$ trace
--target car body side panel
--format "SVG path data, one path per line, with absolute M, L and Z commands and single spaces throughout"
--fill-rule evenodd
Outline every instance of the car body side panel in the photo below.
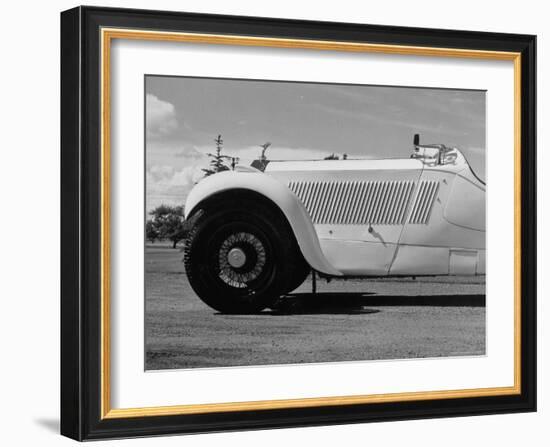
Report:
M 352 241 L 328 239 L 321 239 L 320 241 L 323 252 L 328 260 L 333 266 L 346 275 L 353 276 L 383 276 L 387 275 L 391 265 L 397 244 L 383 244 L 376 242 Z
M 479 250 L 478 253 L 478 262 L 476 268 L 476 274 L 479 275 L 485 275 L 486 273 L 486 250 Z
M 410 245 L 399 245 L 394 259 L 390 269 L 390 275 L 449 275 L 449 247 L 433 247 Z
M 411 198 L 422 169 L 421 163 L 415 164 L 416 169 L 365 169 L 361 170 L 349 169 L 353 161 L 346 161 L 349 170 L 342 169 L 326 171 L 321 170 L 272 172 L 267 174 L 293 190 L 303 203 L 316 229 L 320 232 L 319 237 L 325 239 L 348 240 L 361 240 L 386 244 L 394 244 L 398 242 Z M 335 161 L 323 163 L 337 165 L 343 163 Z M 369 225 L 374 231 L 369 233 Z M 392 166 L 390 162 L 385 166 Z
M 398 244 L 440 247 L 454 247 L 468 249 L 485 249 L 485 231 L 476 230 L 457 225 L 448 221 L 444 216 L 446 207 L 456 178 L 456 174 L 432 170 L 424 170 L 420 181 L 434 181 L 438 183 L 439 187 L 428 218 L 425 222 L 419 224 L 414 221 L 414 214 L 410 213 Z M 484 212 L 484 206 L 478 200 L 474 202 L 466 195 L 460 204 L 456 203 L 462 209 L 467 209 L 475 206 L 479 213 Z
M 420 223 L 415 220 L 415 203 L 405 224 L 394 261 L 390 269 L 389 275 L 412 275 L 435 274 L 468 275 L 485 274 L 485 187 L 477 179 L 465 177 L 460 170 L 447 172 L 440 168 L 424 169 L 420 182 L 438 182 L 437 192 L 427 219 Z
M 449 251 L 449 274 L 454 275 L 475 275 L 477 270 L 477 266 L 479 255 L 477 250 L 451 249 Z
M 255 173 L 251 172 L 226 171 L 208 177 L 200 181 L 192 190 L 188 196 L 185 207 L 186 219 L 202 201 L 216 194 L 234 189 L 245 189 L 261 194 L 276 204 L 286 217 L 293 231 L 303 256 L 312 268 L 328 275 L 340 276 L 343 274 L 328 262 L 323 253 L 316 233 L 310 218 L 302 203 L 286 185 L 260 172 Z
M 285 167 L 297 170 L 272 171 L 268 174 L 287 186 L 300 198 L 312 220 L 326 258 L 336 269 L 347 275 L 379 276 L 388 274 L 402 230 L 415 187 L 422 170 L 422 164 L 414 160 L 400 161 L 401 169 L 395 169 L 396 163 L 392 161 L 376 162 L 362 161 L 363 169 L 356 169 L 354 161 L 328 161 L 309 163 L 316 168 L 308 170 L 300 170 L 300 163 L 287 163 Z
M 451 193 L 444 211 L 444 218 L 449 222 L 456 225 L 478 231 L 485 231 L 486 226 L 485 199 L 485 186 L 474 179 L 468 178 L 459 173 L 454 180 Z

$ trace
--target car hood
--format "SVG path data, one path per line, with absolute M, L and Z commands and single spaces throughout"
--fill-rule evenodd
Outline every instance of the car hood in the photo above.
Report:
M 422 169 L 423 165 L 419 160 L 408 158 L 400 158 L 398 159 L 358 159 L 336 160 L 295 161 L 270 161 L 264 172 L 268 173 L 306 171 L 349 171 L 372 170 L 415 170 Z

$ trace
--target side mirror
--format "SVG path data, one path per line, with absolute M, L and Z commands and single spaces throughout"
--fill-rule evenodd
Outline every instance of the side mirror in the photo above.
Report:
M 414 134 L 413 143 L 414 146 L 418 146 L 420 142 L 420 138 L 419 134 Z

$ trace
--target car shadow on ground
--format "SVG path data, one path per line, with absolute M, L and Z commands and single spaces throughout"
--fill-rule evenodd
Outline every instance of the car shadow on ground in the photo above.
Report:
M 306 293 L 290 294 L 280 298 L 270 310 L 262 312 L 274 315 L 289 314 L 356 314 L 375 313 L 381 311 L 371 307 L 408 306 L 461 307 L 485 307 L 485 294 L 435 295 L 424 296 L 420 295 L 379 295 L 372 293 Z

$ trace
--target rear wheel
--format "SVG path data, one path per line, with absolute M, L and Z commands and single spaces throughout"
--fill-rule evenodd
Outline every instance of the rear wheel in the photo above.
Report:
M 197 219 L 185 246 L 185 267 L 190 284 L 199 297 L 212 308 L 224 313 L 256 313 L 271 305 L 278 297 L 287 291 L 292 277 L 296 259 L 296 243 L 283 218 L 268 207 L 247 201 L 242 201 L 216 206 L 211 206 L 205 209 Z

